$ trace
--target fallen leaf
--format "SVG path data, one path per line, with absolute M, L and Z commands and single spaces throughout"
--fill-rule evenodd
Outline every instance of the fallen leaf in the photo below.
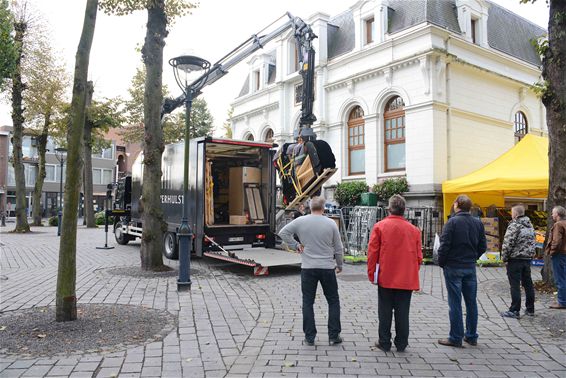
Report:
M 351 361 L 353 362 L 357 362 L 357 358 L 356 357 L 352 357 Z
M 187 358 L 186 361 L 188 362 L 192 361 L 192 358 Z
M 0 326 L 0 331 L 4 331 L 7 327 L 5 326 Z
M 37 337 L 40 338 L 44 338 L 48 335 L 44 334 L 38 334 Z
M 295 365 L 295 363 L 293 362 L 287 362 L 287 360 L 284 364 L 284 367 L 291 368 L 289 367 L 294 367 Z
M 457 362 L 459 360 L 457 358 L 453 357 L 449 357 L 450 362 L 451 361 L 453 361 Z
M 101 333 L 102 332 L 102 328 L 101 330 L 100 328 L 98 332 Z

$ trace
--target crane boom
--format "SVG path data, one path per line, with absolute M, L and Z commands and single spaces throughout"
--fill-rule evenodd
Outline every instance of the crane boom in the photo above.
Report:
M 294 17 L 287 11 L 288 20 L 282 25 L 271 32 L 261 36 L 253 35 L 233 50 L 219 60 L 206 72 L 194 80 L 189 86 L 202 88 L 212 84 L 228 73 L 230 69 L 263 47 L 269 42 L 286 32 L 292 28 L 299 53 L 299 60 L 301 67 L 300 73 L 303 79 L 302 108 L 302 114 L 300 120 L 301 128 L 305 126 L 309 127 L 317 119 L 312 113 L 314 97 L 313 93 L 314 71 L 314 59 L 315 53 L 312 44 L 312 40 L 317 38 L 310 26 L 298 17 Z M 172 112 L 184 103 L 186 95 L 184 94 L 174 98 L 166 98 L 162 106 L 161 114 L 161 118 Z M 200 92 L 193 94 L 193 98 L 200 94 Z

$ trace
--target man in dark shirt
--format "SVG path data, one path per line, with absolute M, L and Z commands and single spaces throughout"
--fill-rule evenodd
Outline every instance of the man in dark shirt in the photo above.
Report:
M 465 195 L 459 195 L 453 205 L 455 215 L 448 220 L 443 229 L 438 253 L 439 265 L 443 268 L 449 305 L 450 331 L 448 338 L 438 340 L 439 344 L 447 346 L 462 347 L 462 339 L 471 345 L 477 345 L 477 324 L 478 320 L 476 264 L 477 260 L 487 249 L 484 227 L 480 220 L 471 216 L 470 211 L 472 204 L 471 199 Z M 466 307 L 466 329 L 464 334 L 461 301 L 463 296 Z

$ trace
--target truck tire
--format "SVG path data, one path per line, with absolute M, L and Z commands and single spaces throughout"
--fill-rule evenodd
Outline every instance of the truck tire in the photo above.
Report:
M 174 260 L 178 259 L 178 244 L 176 234 L 171 232 L 167 232 L 164 234 L 163 241 L 164 245 L 163 252 L 164 256 L 169 259 Z
M 122 222 L 117 222 L 114 228 L 114 235 L 117 243 L 121 245 L 126 245 L 131 240 L 132 240 L 131 236 L 123 233 L 122 228 Z

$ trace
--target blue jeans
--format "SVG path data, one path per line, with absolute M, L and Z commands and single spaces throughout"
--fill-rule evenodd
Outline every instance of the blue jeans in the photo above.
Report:
M 329 310 L 328 319 L 328 334 L 330 339 L 334 339 L 338 337 L 341 331 L 340 314 L 340 304 L 335 269 L 302 269 L 301 274 L 302 301 L 303 323 L 303 330 L 305 334 L 305 338 L 310 341 L 314 341 L 317 333 L 313 306 L 319 280 L 327 301 Z
M 558 294 L 557 299 L 558 304 L 562 306 L 566 306 L 566 254 L 556 254 L 552 256 L 552 265 L 554 276 L 555 283 L 557 287 Z
M 448 297 L 450 328 L 449 339 L 453 344 L 461 345 L 464 337 L 471 341 L 477 340 L 478 336 L 477 332 L 478 314 L 477 303 L 476 299 L 477 295 L 477 286 L 476 271 L 475 267 L 471 268 L 460 268 L 444 267 L 444 274 Z M 461 300 L 463 295 L 466 308 L 466 330 L 464 334 L 464 330 Z

